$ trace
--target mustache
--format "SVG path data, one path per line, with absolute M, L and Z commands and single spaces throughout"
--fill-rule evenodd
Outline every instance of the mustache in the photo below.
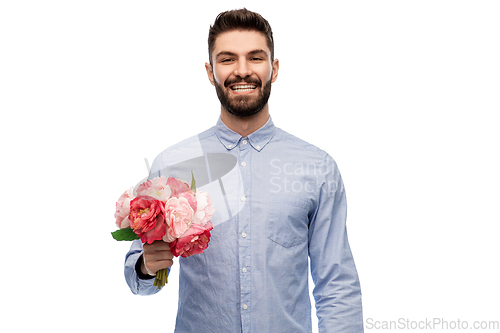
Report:
M 262 82 L 260 79 L 256 78 L 245 78 L 247 79 L 241 78 L 237 78 L 235 79 L 227 79 L 224 83 L 224 87 L 228 88 L 227 87 L 232 84 L 240 83 L 245 82 L 243 83 L 254 84 L 258 86 L 258 87 L 262 87 Z

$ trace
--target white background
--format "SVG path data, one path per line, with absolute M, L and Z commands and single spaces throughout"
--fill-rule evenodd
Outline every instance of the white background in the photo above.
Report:
M 365 320 L 387 321 L 405 318 L 414 321 L 437 318 L 449 321 L 500 320 L 500 297 L 498 261 L 500 163 L 499 159 L 500 63 L 500 3 L 496 1 L 309 1 L 305 2 L 235 1 L 21 1 L 0 3 L 0 38 L 1 178 L 2 324 L 12 332 L 40 331 L 65 332 L 111 331 L 116 332 L 173 332 L 177 302 L 177 271 L 172 274 L 169 284 L 161 293 L 150 297 L 133 296 L 123 279 L 123 260 L 130 244 L 113 241 L 115 201 L 124 190 L 147 176 L 144 158 L 151 162 L 160 151 L 215 124 L 219 114 L 219 103 L 205 73 L 208 28 L 220 11 L 244 7 L 259 12 L 270 21 L 274 31 L 276 56 L 280 61 L 280 72 L 269 103 L 275 125 L 328 151 L 338 163 L 347 189 L 349 238 L 361 281 Z M 366 332 L 389 331 L 366 328 Z

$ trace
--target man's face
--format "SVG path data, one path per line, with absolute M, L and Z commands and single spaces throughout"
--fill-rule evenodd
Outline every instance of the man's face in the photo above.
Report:
M 279 66 L 278 59 L 271 62 L 270 53 L 264 34 L 256 31 L 243 31 L 238 30 L 223 33 L 217 37 L 212 54 L 212 60 L 213 66 L 207 63 L 206 68 L 209 79 L 216 88 L 217 94 L 223 108 L 231 114 L 242 117 L 251 116 L 261 111 L 267 104 L 271 90 L 271 83 L 276 80 Z

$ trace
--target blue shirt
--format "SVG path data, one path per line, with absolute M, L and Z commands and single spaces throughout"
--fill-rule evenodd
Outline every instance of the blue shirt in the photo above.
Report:
M 202 254 L 180 259 L 179 265 L 171 268 L 179 270 L 179 294 L 176 333 L 277 332 L 311 332 L 311 310 L 308 281 L 309 263 L 314 286 L 313 292 L 320 332 L 363 332 L 363 325 L 360 284 L 348 241 L 346 227 L 346 197 L 343 183 L 337 165 L 327 153 L 277 128 L 270 118 L 263 127 L 244 138 L 231 130 L 219 119 L 216 126 L 167 149 L 156 158 L 151 168 L 150 179 L 161 175 L 177 177 L 189 182 L 193 170 L 199 190 L 207 191 L 213 200 L 216 212 L 211 220 L 214 226 L 209 246 Z M 142 244 L 137 239 L 126 256 L 125 269 L 126 280 L 134 294 L 149 295 L 158 292 L 152 280 L 140 279 L 135 269 L 135 265 L 142 252 Z

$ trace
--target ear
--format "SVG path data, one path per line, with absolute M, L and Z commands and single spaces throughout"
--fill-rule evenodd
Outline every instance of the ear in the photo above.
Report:
M 205 66 L 207 73 L 208 78 L 211 83 L 211 84 L 215 86 L 212 65 L 208 64 L 210 63 L 205 63 Z
M 279 67 L 279 60 L 277 59 L 276 58 L 273 62 L 272 66 L 273 70 L 272 75 L 272 81 L 270 82 L 274 83 L 276 80 L 278 75 Z

